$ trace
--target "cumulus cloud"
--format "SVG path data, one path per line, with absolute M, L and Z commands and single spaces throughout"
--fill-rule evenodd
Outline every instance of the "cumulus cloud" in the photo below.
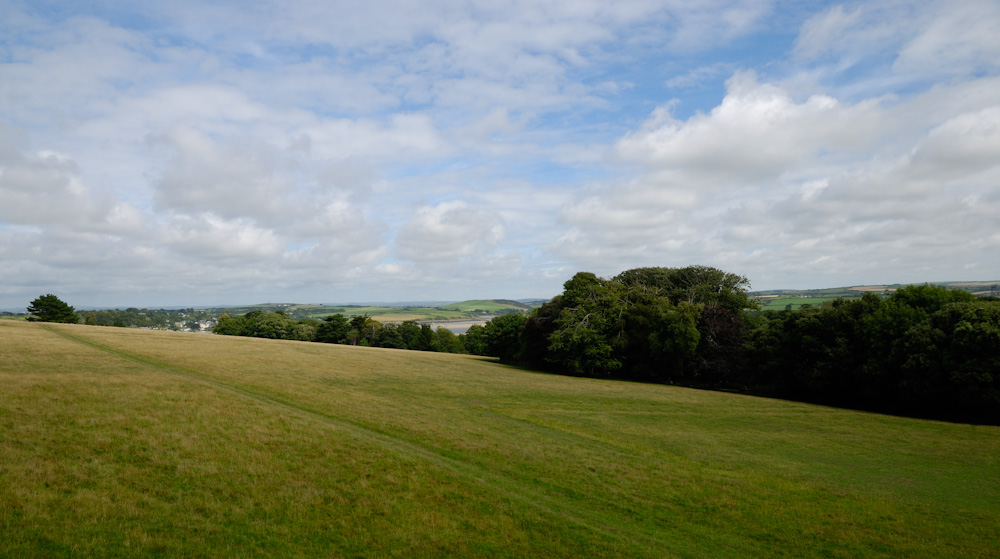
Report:
M 727 94 L 720 104 L 708 114 L 698 114 L 683 122 L 672 117 L 669 106 L 656 109 L 640 130 L 629 134 L 617 143 L 618 155 L 625 161 L 639 163 L 658 172 L 666 179 L 692 190 L 773 180 L 815 161 L 814 156 L 824 152 L 865 149 L 885 133 L 886 123 L 879 108 L 879 100 L 870 100 L 854 105 L 845 105 L 826 95 L 814 95 L 797 103 L 786 90 L 772 84 L 760 84 L 753 73 L 739 72 L 727 81 Z M 692 176 L 700 178 L 692 184 Z
M 117 2 L 65 4 L 55 11 L 24 2 L 8 2 L 0 26 L 5 56 L 0 70 L 0 306 L 20 306 L 43 284 L 92 296 L 87 303 L 190 304 L 203 301 L 408 299 L 552 294 L 576 270 L 612 274 L 637 265 L 710 264 L 742 273 L 771 286 L 815 286 L 817 281 L 926 281 L 952 270 L 1000 273 L 985 255 L 995 251 L 1000 97 L 998 9 L 990 0 L 802 4 L 751 0 L 582 2 L 578 1 L 440 2 L 427 5 L 391 0 L 351 4 L 259 1 L 251 3 L 181 1 L 168 6 Z
M 402 259 L 423 263 L 454 263 L 476 257 L 485 258 L 503 237 L 503 225 L 498 217 L 480 209 L 473 208 L 463 201 L 449 201 L 437 205 L 418 208 L 410 220 L 400 228 L 396 241 L 397 252 Z
M 913 179 L 936 180 L 945 180 L 976 176 L 980 173 L 1000 166 L 1000 105 L 984 109 L 960 114 L 942 123 L 931 130 L 926 137 L 913 151 L 911 164 Z
M 296 130 L 308 136 L 316 153 L 331 157 L 362 157 L 383 160 L 396 158 L 406 160 L 447 156 L 452 153 L 451 147 L 427 115 L 407 113 L 393 115 L 384 122 L 368 119 L 324 119 Z
M 154 183 L 154 200 L 158 209 L 185 212 L 211 212 L 224 217 L 256 217 L 264 219 L 272 215 L 280 215 L 288 210 L 283 206 L 294 185 L 278 173 L 280 162 L 277 154 L 267 146 L 252 142 L 235 140 L 227 145 L 222 145 L 198 131 L 181 129 L 172 132 L 161 140 L 174 154 L 163 173 Z
M 83 204 L 87 203 L 85 190 L 78 178 L 76 165 L 68 158 L 57 153 L 44 151 L 31 156 L 6 158 L 0 171 L 0 194 L 4 201 L 0 214 L 0 219 L 11 223 L 56 224 L 74 218 Z
M 824 95 L 797 101 L 777 84 L 758 83 L 752 76 L 738 74 L 731 79 L 726 97 L 715 110 L 680 121 L 659 108 L 642 127 L 617 143 L 620 158 L 641 166 L 642 174 L 633 181 L 606 186 L 580 199 L 560 214 L 570 229 L 550 249 L 606 273 L 639 262 L 668 262 L 678 266 L 698 260 L 737 267 L 758 278 L 791 281 L 798 276 L 829 272 L 829 281 L 885 281 L 894 276 L 927 273 L 938 261 L 957 271 L 986 263 L 984 247 L 996 239 L 995 226 L 980 205 L 993 203 L 1000 174 L 1000 149 L 997 105 L 966 112 L 955 106 L 949 114 L 916 112 L 928 102 L 921 96 L 905 102 L 869 98 L 852 105 Z M 939 98 L 942 90 L 927 94 Z
M 41 150 L 34 153 L 24 153 L 19 143 L 28 141 L 26 136 L 13 129 L 0 127 L 0 219 L 0 223 L 59 229 L 70 229 L 119 235 L 128 234 L 141 234 L 141 212 L 135 207 L 115 199 L 112 193 L 91 189 L 82 182 L 78 163 L 67 155 L 50 150 Z
M 176 217 L 166 227 L 166 244 L 186 257 L 215 261 L 220 260 L 237 260 L 241 262 L 260 261 L 278 254 L 282 251 L 283 247 L 273 231 L 259 227 L 243 220 L 223 220 L 211 214 L 204 214 L 197 217 Z

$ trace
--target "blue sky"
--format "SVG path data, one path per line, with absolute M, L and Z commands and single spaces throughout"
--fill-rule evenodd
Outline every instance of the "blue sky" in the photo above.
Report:
M 609 276 L 639 266 L 711 265 L 749 277 L 755 290 L 928 281 L 1000 279 L 1000 4 L 994 1 L 769 2 L 765 1 L 485 2 L 24 2 L 0 0 L 0 308 L 21 308 L 39 294 L 53 292 L 76 306 L 169 306 L 266 302 L 335 302 L 550 297 L 578 270 Z

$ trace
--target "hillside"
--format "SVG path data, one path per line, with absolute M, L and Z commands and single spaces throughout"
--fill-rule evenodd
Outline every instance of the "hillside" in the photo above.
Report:
M 321 318 L 334 314 L 342 314 L 348 317 L 366 315 L 382 322 L 401 322 L 409 320 L 424 322 L 440 322 L 466 320 L 481 320 L 483 316 L 489 316 L 510 312 L 525 312 L 541 303 L 526 303 L 509 300 L 494 299 L 496 300 L 473 300 L 432 306 L 408 305 L 321 305 L 269 303 L 249 306 L 208 309 L 215 317 L 226 311 L 234 315 L 244 314 L 252 310 L 272 311 L 280 311 L 295 319 L 310 318 Z
M 491 300 L 471 300 L 447 305 L 443 305 L 437 308 L 448 310 L 455 310 L 463 312 L 479 314 L 495 314 L 505 312 L 525 312 L 531 309 L 531 305 L 510 300 L 496 299 Z
M 779 290 L 757 291 L 752 293 L 760 303 L 762 308 L 766 310 L 799 309 L 806 305 L 814 306 L 838 299 L 854 299 L 861 298 L 866 291 L 881 294 L 891 293 L 908 284 L 887 284 L 885 285 L 870 285 L 801 290 Z M 1000 281 L 954 281 L 950 282 L 937 282 L 933 284 L 953 289 L 967 291 L 977 296 L 1000 296 Z
M 1000 429 L 899 418 L 724 393 L 531 373 L 468 356 L 127 329 L 0 321 L 0 557 L 264 556 L 649 557 L 999 557 Z

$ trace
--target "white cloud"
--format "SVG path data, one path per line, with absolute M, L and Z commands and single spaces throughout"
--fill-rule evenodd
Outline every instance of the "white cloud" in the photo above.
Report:
M 822 13 L 810 18 L 802 27 L 794 46 L 795 56 L 811 60 L 835 53 L 845 53 L 876 52 L 881 49 L 872 49 L 889 35 L 890 26 L 870 28 L 860 26 L 866 23 L 870 26 L 872 22 L 862 7 L 847 9 L 842 5 L 836 5 Z
M 235 260 L 245 263 L 251 263 L 280 255 L 283 249 L 283 244 L 274 231 L 257 226 L 244 220 L 225 220 L 209 213 L 193 217 L 175 217 L 166 225 L 166 245 L 185 257 L 213 261 Z
M 946 180 L 974 176 L 982 172 L 1000 166 L 1000 98 L 998 105 L 977 111 L 960 114 L 935 127 L 915 149 L 912 156 L 913 180 Z
M 444 157 L 454 152 L 427 115 L 409 113 L 393 114 L 385 123 L 367 119 L 323 119 L 295 130 L 309 137 L 316 155 L 333 158 L 358 157 L 382 160 L 390 159 L 407 160 L 422 158 Z
M 708 66 L 704 66 L 692 69 L 668 79 L 665 84 L 668 88 L 675 89 L 682 89 L 703 86 L 706 82 L 713 81 L 723 75 L 731 75 L 733 71 L 729 64 L 721 63 L 716 63 Z
M 15 155 L 0 162 L 0 196 L 4 202 L 0 208 L 0 219 L 12 223 L 45 225 L 62 223 L 68 220 L 76 221 L 76 215 L 87 202 L 85 190 L 78 178 L 77 167 L 71 159 L 57 153 L 44 151 L 28 157 Z
M 706 177 L 692 185 L 689 176 L 682 177 L 688 188 L 708 188 L 724 186 L 737 182 L 743 183 L 777 179 L 822 150 L 864 149 L 883 133 L 877 99 L 845 107 L 835 99 L 824 95 L 814 95 L 799 104 L 782 88 L 769 84 L 760 84 L 752 73 L 739 72 L 727 82 L 728 92 L 722 103 L 708 114 L 698 114 L 684 122 L 673 119 L 668 108 L 658 108 L 641 129 L 628 135 L 618 142 L 618 154 L 626 161 L 639 162 L 651 168 L 662 169 L 665 176 L 683 171 Z
M 642 174 L 634 181 L 609 185 L 585 196 L 562 212 L 562 218 L 571 229 L 549 248 L 570 260 L 605 274 L 644 262 L 682 265 L 700 260 L 774 282 L 826 273 L 829 282 L 918 280 L 942 263 L 946 269 L 988 268 L 993 258 L 985 248 L 996 236 L 995 219 L 979 208 L 995 202 L 996 185 L 1000 183 L 1000 104 L 963 113 L 958 104 L 938 106 L 938 112 L 920 112 L 930 99 L 962 98 L 965 86 L 943 87 L 905 102 L 871 99 L 850 105 L 827 96 L 814 96 L 797 103 L 783 88 L 738 74 L 730 82 L 726 98 L 712 112 L 681 121 L 659 108 L 643 126 L 618 142 L 618 152 L 625 161 L 641 165 Z
M 984 254 L 994 247 L 1000 92 L 1000 9 L 994 1 L 884 0 L 839 5 L 727 0 L 694 3 L 677 0 L 445 2 L 181 2 L 168 5 L 116 2 L 64 4 L 54 11 L 35 4 L 8 2 L 0 25 L 0 214 L 0 287 L 0 307 L 50 284 L 92 297 L 85 305 L 135 296 L 137 304 L 187 304 L 192 293 L 204 301 L 399 299 L 509 295 L 548 295 L 580 268 L 610 275 L 637 265 L 710 264 L 782 285 L 815 285 L 816 278 L 861 283 L 884 267 L 885 281 L 930 280 L 953 269 L 1000 275 Z
M 131 205 L 114 199 L 113 194 L 88 188 L 82 181 L 78 164 L 69 156 L 50 150 L 41 150 L 34 154 L 24 154 L 16 144 L 17 133 L 12 129 L 0 127 L 0 215 L 0 223 L 104 233 L 117 235 L 141 233 L 141 212 Z
M 991 0 L 957 0 L 937 4 L 932 15 L 920 32 L 903 46 L 894 65 L 895 72 L 923 75 L 966 75 L 985 70 L 995 70 L 1000 67 L 1000 5 Z
M 279 173 L 280 155 L 271 147 L 252 141 L 234 140 L 222 146 L 210 137 L 195 130 L 177 129 L 158 141 L 167 145 L 174 154 L 159 178 L 154 181 L 154 200 L 158 211 L 176 211 L 184 213 L 211 212 L 226 218 L 250 217 L 263 220 L 288 213 L 287 200 L 295 186 Z
M 750 32 L 762 24 L 762 20 L 774 11 L 773 2 L 767 0 L 725 1 L 712 1 L 671 3 L 670 12 L 679 19 L 676 36 L 672 41 L 673 47 L 689 51 L 702 49 L 711 44 L 726 43 Z M 706 36 L 713 39 L 706 40 Z
M 927 84 L 931 80 L 966 78 L 996 71 L 1000 65 L 1000 6 L 992 0 L 962 0 L 952 1 L 930 0 L 883 0 L 830 7 L 805 22 L 794 45 L 793 56 L 796 62 L 806 64 L 809 69 L 791 77 L 805 87 L 833 89 L 852 97 L 870 96 L 886 89 L 906 89 L 914 84 Z
M 418 208 L 410 220 L 400 228 L 396 241 L 397 252 L 400 258 L 420 263 L 439 264 L 445 263 L 457 266 L 467 265 L 463 260 L 485 259 L 503 237 L 504 229 L 499 218 L 485 211 L 471 207 L 463 201 L 449 201 L 437 205 Z

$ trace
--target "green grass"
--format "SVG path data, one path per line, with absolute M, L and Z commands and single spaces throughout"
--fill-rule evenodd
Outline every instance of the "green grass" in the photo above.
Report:
M 489 313 L 497 313 L 501 311 L 512 309 L 523 311 L 528 311 L 531 307 L 528 305 L 509 300 L 471 300 L 439 307 L 440 309 L 455 310 L 467 312 L 483 311 Z
M 846 296 L 808 296 L 804 297 L 796 296 L 792 297 L 760 298 L 759 301 L 762 310 L 785 310 L 790 304 L 792 310 L 802 309 L 804 305 L 817 306 L 839 299 L 850 299 L 861 298 L 860 292 L 857 296 L 848 297 Z
M 509 309 L 528 311 L 533 306 L 514 301 L 504 300 L 475 300 L 437 307 L 425 306 L 332 305 L 271 303 L 243 306 L 225 307 L 205 309 L 209 314 L 216 316 L 226 313 L 237 316 L 253 311 L 282 312 L 296 320 L 307 318 L 321 319 L 334 314 L 341 314 L 349 318 L 364 315 L 385 323 L 410 321 L 427 322 L 440 322 L 470 320 L 481 320 L 485 315 L 496 314 Z
M 763 310 L 784 310 L 788 304 L 794 310 L 798 310 L 804 305 L 816 306 L 839 299 L 860 299 L 867 290 L 879 294 L 893 292 L 906 285 L 924 285 L 922 284 L 888 284 L 890 285 L 841 287 L 818 289 L 796 290 L 774 290 L 753 292 L 752 295 L 761 296 L 759 300 Z M 996 287 L 1000 281 L 951 281 L 947 282 L 937 282 L 933 284 L 953 289 L 966 291 L 979 295 L 988 295 L 995 292 Z
M 320 307 L 308 307 L 309 316 L 316 318 L 322 318 L 334 314 L 342 314 L 347 317 L 366 315 L 382 322 L 401 322 L 409 320 L 418 321 L 433 321 L 458 320 L 472 317 L 473 315 L 469 313 L 447 309 L 431 307 L 391 307 L 369 306 L 346 306 L 336 307 L 332 306 Z M 297 308 L 308 308 L 302 305 Z
M 0 321 L 0 557 L 702 557 L 1000 557 L 1000 429 L 900 418 L 722 393 L 532 373 L 468 356 L 166 332 Z
M 307 309 L 311 317 L 320 318 L 337 312 L 349 316 L 367 315 L 384 322 L 400 322 L 408 320 L 421 321 L 445 321 L 481 318 L 482 314 L 492 314 L 509 309 L 515 309 L 524 311 L 530 309 L 528 305 L 506 300 L 473 300 L 436 307 L 390 307 L 368 306 L 344 306 L 340 307 L 328 306 L 323 307 L 298 305 L 295 309 Z

